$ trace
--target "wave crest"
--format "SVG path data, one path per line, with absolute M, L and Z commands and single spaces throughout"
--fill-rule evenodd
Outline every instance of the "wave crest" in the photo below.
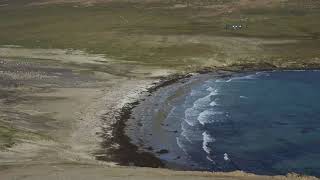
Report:
M 197 119 L 200 124 L 204 125 L 208 123 L 214 122 L 215 121 L 212 116 L 219 114 L 223 114 L 223 112 L 217 112 L 210 110 L 206 110 L 202 112 L 201 112 L 198 117 Z
M 205 131 L 205 132 L 202 133 L 203 137 L 203 142 L 202 147 L 204 151 L 208 154 L 210 154 L 212 150 L 210 149 L 212 148 L 208 147 L 209 143 L 215 142 L 216 141 L 215 138 L 213 138 L 210 134 Z

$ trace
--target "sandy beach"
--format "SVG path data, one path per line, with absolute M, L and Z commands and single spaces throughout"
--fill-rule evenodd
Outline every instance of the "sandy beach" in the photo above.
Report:
M 66 62 L 74 56 L 59 52 L 59 63 L 54 59 L 40 59 L 33 54 L 47 53 L 46 49 L 37 53 L 23 49 L 25 57 L 21 55 L 12 57 L 11 50 L 7 53 L 6 49 L 1 49 L 1 90 L 5 98 L 1 102 L 1 122 L 8 125 L 0 126 L 13 134 L 11 140 L 1 139 L 7 148 L 0 153 L 1 167 L 1 176 L 7 179 L 40 179 L 44 177 L 54 179 L 64 178 L 69 179 L 100 179 L 106 176 L 110 179 L 114 176 L 131 179 L 162 178 L 157 173 L 176 179 L 197 177 L 205 179 L 215 177 L 219 179 L 243 179 L 269 178 L 240 173 L 215 173 L 187 172 L 193 176 L 186 175 L 186 172 L 177 172 L 161 169 L 154 169 L 130 167 L 119 167 L 111 160 L 117 156 L 110 152 L 125 148 L 131 151 L 130 147 L 123 147 L 116 141 L 105 141 L 109 138 L 119 137 L 114 128 L 125 107 L 147 96 L 159 87 L 174 83 L 176 78 L 162 79 L 175 72 L 163 69 L 156 70 L 152 68 L 148 69 L 144 68 L 144 77 L 139 77 L 139 73 L 133 78 L 115 75 L 108 72 L 88 73 L 82 67 L 80 62 L 71 65 Z M 150 154 L 136 153 L 131 152 L 133 159 L 119 154 L 126 161 L 121 164 L 131 165 L 150 166 L 150 162 L 158 160 Z M 146 164 L 130 164 L 135 161 L 140 162 L 144 157 Z M 161 166 L 160 161 L 153 166 Z M 89 60 L 84 63 L 93 64 Z M 122 114 L 123 117 L 130 114 Z M 152 172 L 152 176 L 146 175 Z M 131 143 L 126 142 L 125 146 Z M 18 53 L 21 49 L 16 49 Z M 277 177 L 282 179 L 285 177 Z
M 99 72 L 90 74 L 85 72 L 87 69 L 79 68 L 80 62 L 76 65 L 71 65 L 64 66 L 63 64 L 76 57 L 59 53 L 58 55 L 67 59 L 59 58 L 64 62 L 60 63 L 53 62 L 55 56 L 48 60 L 43 59 L 34 61 L 38 57 L 31 54 L 23 54 L 27 57 L 21 57 L 18 52 L 14 58 L 6 49 L 1 49 L 1 55 L 5 56 L 1 61 L 2 93 L 5 98 L 2 102 L 2 121 L 10 123 L 9 127 L 4 126 L 3 128 L 15 127 L 32 133 L 26 135 L 29 139 L 25 139 L 21 142 L 20 138 L 23 134 L 17 136 L 19 144 L 15 145 L 14 139 L 9 150 L 2 152 L 1 165 L 18 164 L 35 163 L 37 158 L 43 162 L 45 157 L 49 163 L 64 160 L 84 161 L 96 159 L 92 154 L 98 150 L 99 144 L 102 141 L 100 135 L 103 127 L 109 127 L 113 122 L 112 120 L 117 112 L 124 104 L 128 103 L 137 97 L 144 89 L 152 84 L 155 80 L 141 79 L 132 80 L 125 77 Z M 16 119 L 9 119 L 13 112 L 15 115 Z M 30 121 L 18 121 L 27 117 Z M 87 63 L 93 63 L 87 59 Z M 21 153 L 28 150 L 28 153 Z M 101 120 L 106 118 L 106 122 Z M 8 131 L 14 131 L 9 128 Z M 26 58 L 26 60 L 20 60 Z

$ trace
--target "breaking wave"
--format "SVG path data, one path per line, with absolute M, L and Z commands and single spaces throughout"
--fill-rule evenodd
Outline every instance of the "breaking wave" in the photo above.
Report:
M 224 114 L 223 112 L 219 112 L 210 110 L 206 110 L 202 112 L 201 112 L 198 117 L 197 119 L 200 124 L 205 125 L 205 124 L 215 122 L 215 120 L 213 116 L 216 115 Z
M 202 147 L 204 151 L 208 154 L 210 154 L 212 150 L 209 146 L 209 143 L 215 142 L 215 140 L 210 134 L 205 131 L 205 132 L 202 133 L 203 139 Z
M 185 121 L 191 126 L 195 126 L 198 121 L 197 120 L 198 115 L 211 103 L 211 99 L 210 96 L 211 96 L 210 94 L 206 96 L 197 100 L 194 102 L 192 107 L 185 110 Z
M 218 89 L 215 89 L 211 87 L 207 88 L 207 89 L 210 93 L 207 95 L 194 101 L 193 106 L 185 110 L 185 120 L 190 126 L 194 126 L 199 122 L 201 123 L 198 118 L 201 113 L 210 106 L 214 106 L 217 105 L 212 99 L 211 97 L 217 95 L 218 93 Z

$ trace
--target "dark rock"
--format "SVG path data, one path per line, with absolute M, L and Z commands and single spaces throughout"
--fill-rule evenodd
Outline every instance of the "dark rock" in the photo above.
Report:
M 155 153 L 161 154 L 165 154 L 169 153 L 169 151 L 165 149 L 162 149 L 158 151 Z

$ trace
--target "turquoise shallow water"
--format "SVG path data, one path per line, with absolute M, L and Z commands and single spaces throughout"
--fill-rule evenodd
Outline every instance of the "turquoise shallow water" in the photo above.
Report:
M 258 174 L 284 174 L 291 172 L 320 176 L 320 71 L 276 71 L 274 72 L 263 72 L 244 74 L 238 74 L 232 77 L 223 78 L 209 75 L 193 79 L 186 83 L 175 88 L 164 89 L 156 94 L 151 101 L 157 104 L 138 112 L 143 120 L 144 127 L 140 127 L 135 139 L 140 139 L 140 143 L 152 148 L 154 152 L 160 149 L 166 149 L 170 152 L 166 154 L 158 154 L 159 158 L 166 162 L 170 166 L 178 166 L 187 169 L 218 171 L 226 171 L 241 170 Z

